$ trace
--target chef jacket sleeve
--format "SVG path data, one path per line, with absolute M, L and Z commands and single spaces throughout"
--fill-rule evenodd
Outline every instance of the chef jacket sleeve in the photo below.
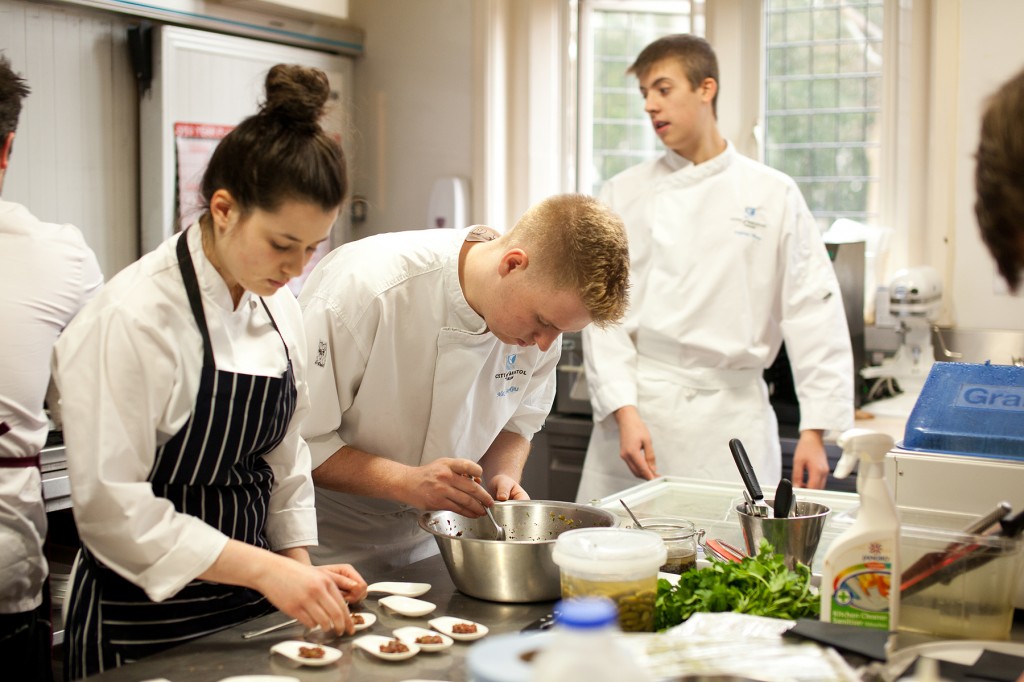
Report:
M 626 225 L 630 246 L 630 274 L 631 304 L 621 323 L 601 329 L 592 324 L 585 327 L 581 335 L 584 354 L 584 369 L 595 422 L 602 421 L 620 407 L 638 404 L 637 391 L 637 356 L 635 337 L 642 293 L 639 286 L 637 255 L 640 240 L 650 237 L 636 233 L 636 226 Z M 616 204 L 615 183 L 609 180 L 601 189 L 600 200 L 614 209 Z
M 265 531 L 271 549 L 277 551 L 290 548 L 316 545 L 318 540 L 314 490 L 311 474 L 311 460 L 308 446 L 300 434 L 301 424 L 308 414 L 310 406 L 307 382 L 307 350 L 301 314 L 291 292 L 285 289 L 274 296 L 274 317 L 287 343 L 296 383 L 296 408 L 282 443 L 264 457 L 274 473 L 274 483 L 271 494 Z
M 795 183 L 788 188 L 781 246 L 783 251 L 780 262 L 784 263 L 781 286 L 781 330 L 791 365 L 801 413 L 800 429 L 846 430 L 854 424 L 853 381 L 854 375 L 852 348 L 839 285 L 818 228 Z
M 74 514 L 80 537 L 92 554 L 118 574 L 143 589 L 154 602 L 167 599 L 214 563 L 229 538 L 194 516 L 178 513 L 169 499 L 156 497 L 147 479 L 155 457 L 157 425 L 165 408 L 183 388 L 182 366 L 174 338 L 140 322 L 124 307 L 110 305 L 93 315 L 76 318 L 59 341 L 55 352 L 54 369 L 63 401 L 64 429 Z
M 351 406 L 365 371 L 369 349 L 358 343 L 336 307 L 319 292 L 302 299 L 302 313 L 308 351 L 311 361 L 307 377 L 311 408 L 302 425 L 302 434 L 309 445 L 313 470 L 318 467 L 336 452 L 347 444 L 340 433 L 343 415 Z
M 559 337 L 543 355 L 534 370 L 526 389 L 525 395 L 514 414 L 502 429 L 522 436 L 529 441 L 537 431 L 541 429 L 553 405 L 556 386 L 556 368 L 561 352 L 561 337 Z

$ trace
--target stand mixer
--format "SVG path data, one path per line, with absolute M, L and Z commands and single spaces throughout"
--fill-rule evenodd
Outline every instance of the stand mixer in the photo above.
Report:
M 868 403 L 863 409 L 880 416 L 907 417 L 914 405 L 934 362 L 934 350 L 932 344 L 932 327 L 941 310 L 942 286 L 938 272 L 928 265 L 898 270 L 887 288 L 888 295 L 879 297 L 876 326 L 894 328 L 900 338 L 900 345 L 892 358 L 887 358 L 879 365 L 861 369 L 861 375 L 866 379 L 895 379 L 902 391 L 900 395 Z

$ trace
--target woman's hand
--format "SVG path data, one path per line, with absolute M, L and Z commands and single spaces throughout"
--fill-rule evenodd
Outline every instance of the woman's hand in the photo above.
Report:
M 348 607 L 348 597 L 354 594 L 365 596 L 366 584 L 350 566 L 344 565 L 321 567 L 310 566 L 283 558 L 279 563 L 263 574 L 256 587 L 275 607 L 311 629 L 318 627 L 325 632 L 354 634 L 355 628 Z M 342 570 L 341 566 L 346 566 L 355 577 Z
M 311 629 L 318 627 L 327 632 L 354 634 L 354 625 L 348 607 L 348 602 L 354 602 L 366 596 L 366 583 L 354 568 L 346 564 L 315 567 L 308 562 L 308 552 L 303 548 L 293 548 L 277 554 L 236 540 L 229 540 L 213 564 L 197 577 L 204 580 L 250 588 L 261 593 L 278 609 Z
M 333 564 L 316 567 L 327 573 L 331 576 L 337 586 L 342 593 L 346 602 L 350 604 L 358 603 L 364 599 L 367 593 L 367 583 L 353 566 L 349 564 Z

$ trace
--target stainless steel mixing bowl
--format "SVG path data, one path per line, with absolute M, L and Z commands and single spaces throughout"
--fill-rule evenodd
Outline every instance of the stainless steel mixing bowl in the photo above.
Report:
M 505 528 L 507 539 L 503 541 L 494 540 L 494 527 L 486 516 L 471 519 L 449 511 L 424 512 L 419 518 L 419 527 L 433 535 L 454 584 L 460 591 L 471 596 L 496 602 L 515 603 L 553 600 L 560 596 L 559 568 L 551 559 L 556 538 L 564 531 L 578 528 L 618 526 L 619 519 L 614 513 L 591 506 L 558 501 L 529 500 L 496 503 L 492 509 L 497 522 Z

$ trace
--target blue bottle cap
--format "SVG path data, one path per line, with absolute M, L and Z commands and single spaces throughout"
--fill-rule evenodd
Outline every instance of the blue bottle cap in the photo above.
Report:
M 614 602 L 607 598 L 593 597 L 566 599 L 556 603 L 554 610 L 556 625 L 578 629 L 587 629 L 604 627 L 615 624 L 617 620 L 617 608 Z

